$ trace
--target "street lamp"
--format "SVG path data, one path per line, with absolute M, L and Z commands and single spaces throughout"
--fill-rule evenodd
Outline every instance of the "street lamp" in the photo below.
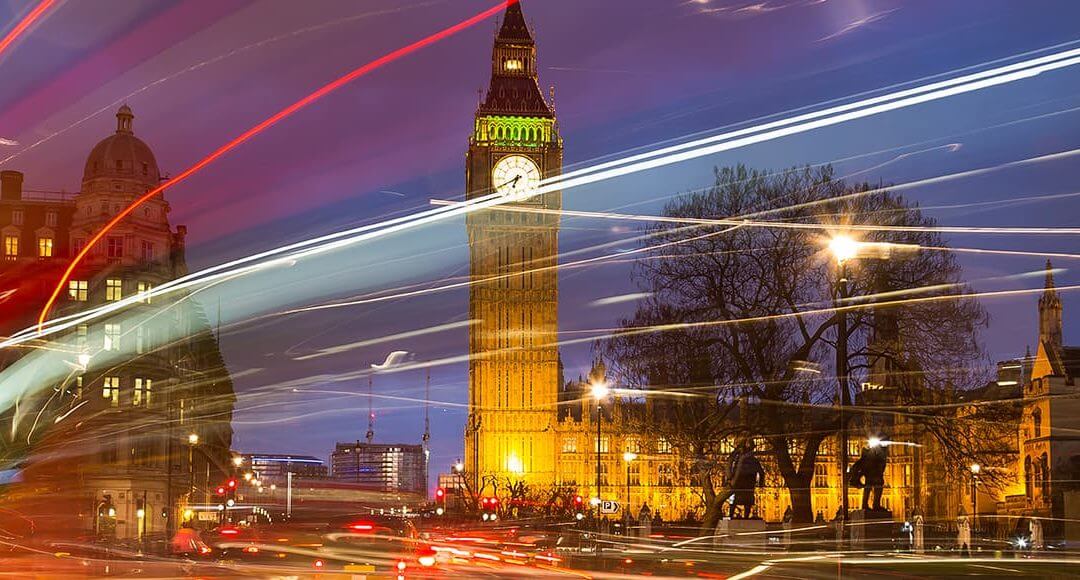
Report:
M 631 463 L 637 459 L 638 455 L 631 451 L 627 451 L 623 454 L 623 458 L 626 464 L 626 495 L 624 511 L 624 533 L 626 537 L 629 537 L 629 526 L 631 498 L 630 489 Z
M 596 403 L 597 428 L 596 451 L 597 460 L 596 467 L 596 496 L 602 499 L 601 488 L 601 477 L 602 465 L 601 446 L 602 406 L 602 402 L 610 394 L 610 387 L 604 382 L 593 382 L 590 388 L 590 392 Z
M 841 494 L 841 511 L 843 518 L 839 532 L 843 538 L 843 526 L 846 526 L 849 510 L 849 502 L 847 486 L 848 452 L 848 441 L 844 409 L 849 390 L 848 379 L 848 323 L 846 311 L 839 311 L 837 323 L 837 341 L 836 358 L 838 382 L 838 403 L 840 423 L 839 428 L 839 451 Z M 836 261 L 838 270 L 835 306 L 843 308 L 848 297 L 848 276 L 847 263 L 858 255 L 859 243 L 848 236 L 838 235 L 830 240 L 828 247 Z
M 193 459 L 193 447 L 199 443 L 199 435 L 196 433 L 190 433 L 188 436 L 189 452 L 188 456 L 189 470 L 189 505 L 194 503 L 195 497 L 194 472 Z
M 972 528 L 973 530 L 977 529 L 977 488 L 978 476 L 981 471 L 981 465 L 977 463 L 971 463 L 970 470 L 972 477 L 971 487 L 972 503 Z
M 459 460 L 453 466 L 454 471 L 459 474 L 463 472 L 465 467 L 463 462 Z

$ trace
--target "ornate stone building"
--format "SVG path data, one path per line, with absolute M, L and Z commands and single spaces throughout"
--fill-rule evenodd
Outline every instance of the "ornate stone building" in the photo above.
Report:
M 586 497 L 599 495 L 628 502 L 634 514 L 645 503 L 667 520 L 703 513 L 700 493 L 688 484 L 691 458 L 680 456 L 676 446 L 653 433 L 627 428 L 626 411 L 648 402 L 614 395 L 599 409 L 589 393 L 589 383 L 604 380 L 603 363 L 596 365 L 587 379 L 564 382 L 557 349 L 557 266 L 560 194 L 557 190 L 468 215 L 467 221 L 471 270 L 470 318 L 476 321 L 470 335 L 469 398 L 471 410 L 465 432 L 465 469 L 475 490 L 481 478 L 569 488 Z M 980 390 L 956 392 L 944 385 L 924 386 L 921 370 L 905 360 L 902 346 L 883 323 L 867 359 L 868 371 L 856 394 L 855 407 L 882 407 L 882 411 L 864 413 L 850 425 L 848 457 L 853 464 L 871 437 L 891 440 L 883 503 L 899 521 L 920 512 L 928 521 L 954 522 L 960 512 L 975 509 L 982 515 L 1036 515 L 1062 517 L 1064 489 L 1080 477 L 1080 438 L 1080 398 L 1076 397 L 1080 372 L 1080 348 L 1062 346 L 1062 306 L 1048 269 L 1045 293 L 1039 302 L 1040 345 L 1035 356 L 999 364 L 999 378 Z M 542 179 L 561 174 L 562 146 L 553 104 L 544 97 L 537 80 L 536 45 L 519 3 L 508 8 L 495 39 L 490 86 L 476 113 L 466 164 L 466 181 L 469 200 L 489 194 L 525 194 Z M 940 444 L 924 425 L 897 412 L 910 399 L 951 406 L 962 417 L 965 405 L 986 402 L 1002 405 L 1019 429 L 994 445 L 999 473 L 973 477 L 967 466 L 947 465 Z M 815 462 L 810 494 L 813 512 L 830 521 L 840 508 L 846 466 L 839 465 L 837 438 L 825 439 Z M 762 440 L 755 444 L 767 474 L 766 486 L 757 492 L 757 515 L 778 522 L 790 504 L 789 493 Z M 861 504 L 861 490 L 850 488 L 849 503 L 855 509 Z M 735 440 L 720 442 L 721 456 L 735 447 Z M 629 463 L 623 459 L 626 451 L 636 455 Z
M 151 298 L 151 290 L 186 274 L 184 225 L 172 230 L 168 220 L 169 203 L 158 194 L 119 222 L 86 256 L 73 273 L 65 293 L 49 318 L 65 318 L 68 328 L 22 348 L 4 349 L 0 363 L 0 382 L 16 396 L 4 406 L 3 458 L 22 483 L 8 487 L 5 501 L 33 517 L 41 534 L 91 534 L 125 540 L 148 540 L 163 536 L 186 518 L 199 517 L 187 507 L 209 503 L 209 489 L 224 480 L 231 467 L 233 388 L 214 336 L 198 302 L 183 291 Z M 69 262 L 97 231 L 139 196 L 158 186 L 162 179 L 150 146 L 135 136 L 133 111 L 125 105 L 118 110 L 116 132 L 99 142 L 88 155 L 79 194 L 22 192 L 20 173 L 4 172 L 0 211 L 0 231 L 6 250 L 0 272 L 5 280 L 17 280 L 14 287 L 0 289 L 21 299 L 2 315 L 0 334 L 7 336 L 30 325 Z M 89 309 L 116 306 L 115 312 L 87 317 Z

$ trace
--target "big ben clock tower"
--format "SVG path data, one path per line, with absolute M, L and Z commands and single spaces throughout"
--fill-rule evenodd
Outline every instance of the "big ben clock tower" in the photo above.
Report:
M 559 380 L 557 340 L 557 265 L 559 215 L 555 212 L 514 211 L 497 207 L 468 214 L 467 223 L 470 251 L 470 318 L 475 321 L 470 333 L 469 393 L 470 413 L 466 428 L 466 468 L 476 483 L 483 475 L 543 485 L 555 481 L 555 436 Z M 561 210 L 561 193 L 557 191 L 526 197 L 543 180 L 562 173 L 562 145 L 553 108 L 545 99 L 538 83 L 535 43 L 518 2 L 508 6 L 494 43 L 490 86 L 477 111 L 466 163 L 467 196 L 471 198 L 495 193 L 519 195 L 507 207 Z

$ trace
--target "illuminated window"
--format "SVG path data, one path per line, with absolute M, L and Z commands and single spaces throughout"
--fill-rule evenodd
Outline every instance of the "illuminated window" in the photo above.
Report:
M 152 379 L 146 378 L 135 378 L 135 383 L 132 403 L 134 406 L 138 406 L 142 405 L 151 406 L 152 385 Z
M 79 324 L 76 328 L 76 346 L 81 353 L 86 350 L 88 338 L 88 326 L 85 324 Z
M 522 61 L 515 59 L 509 59 L 505 61 L 505 70 L 512 71 L 521 70 L 523 67 Z
M 628 452 L 640 454 L 641 452 L 641 445 L 639 441 L 635 438 L 631 438 L 626 441 L 625 446 L 625 451 Z
M 598 451 L 601 453 L 605 453 L 609 452 L 609 438 L 606 436 L 602 436 L 598 441 L 594 441 L 594 451 Z M 598 443 L 598 449 L 595 449 L 597 446 Z
M 86 301 L 88 298 L 88 281 L 84 280 L 69 280 L 69 296 L 72 300 L 81 301 Z
M 151 302 L 151 298 L 150 294 L 152 290 L 152 284 L 148 282 L 143 282 L 139 281 L 137 285 L 137 289 L 140 296 L 140 302 L 149 304 Z
M 154 243 L 147 241 L 142 241 L 141 244 L 141 249 L 142 259 L 145 261 L 153 261 L 155 252 L 154 251 Z
M 671 453 L 671 444 L 666 438 L 662 437 L 657 440 L 657 453 L 662 454 L 667 454 Z
M 828 480 L 828 467 L 824 464 L 816 462 L 814 472 L 814 487 L 821 489 L 828 488 L 829 485 Z
M 45 220 L 46 226 L 52 227 L 56 227 L 58 223 L 58 216 L 57 212 L 50 211 L 46 213 Z
M 78 376 L 75 380 L 75 389 L 74 396 L 77 398 L 81 398 L 83 393 L 83 388 L 84 380 L 83 376 Z
M 19 239 L 17 235 L 6 235 L 4 238 L 4 255 L 6 259 L 13 260 L 17 258 L 19 253 Z
M 562 450 L 563 453 L 573 453 L 577 452 L 577 438 L 571 436 L 563 439 Z
M 106 279 L 106 301 L 118 301 L 122 299 L 122 280 L 118 279 Z
M 52 257 L 53 253 L 53 238 L 43 237 L 38 238 L 38 258 L 45 258 Z
M 1036 439 L 1042 436 L 1042 414 L 1040 409 L 1035 409 L 1032 414 L 1032 418 L 1034 426 L 1034 435 Z
M 119 237 L 107 237 L 107 257 L 112 258 L 119 258 L 123 257 L 123 239 Z
M 147 330 L 145 326 L 141 325 L 136 328 L 136 353 L 141 354 L 146 351 L 147 334 Z
M 658 485 L 666 487 L 672 487 L 674 479 L 672 466 L 667 464 L 662 464 L 658 466 L 657 473 L 657 481 Z
M 120 350 L 120 344 L 119 346 L 121 330 L 119 324 L 107 323 L 104 325 L 105 329 L 104 343 L 103 348 L 108 351 L 116 351 Z
M 639 486 L 641 483 L 641 463 L 636 461 L 629 463 L 627 467 L 628 471 L 628 484 L 632 486 Z
M 105 377 L 103 381 L 102 394 L 104 399 L 108 400 L 111 406 L 116 407 L 119 405 L 119 395 L 120 381 L 119 377 Z

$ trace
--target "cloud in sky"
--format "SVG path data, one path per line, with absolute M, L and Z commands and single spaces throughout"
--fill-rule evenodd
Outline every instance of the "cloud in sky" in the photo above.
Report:
M 16 146 L 18 145 L 18 141 L 9 139 L 1 138 L 0 139 L 0 146 Z

